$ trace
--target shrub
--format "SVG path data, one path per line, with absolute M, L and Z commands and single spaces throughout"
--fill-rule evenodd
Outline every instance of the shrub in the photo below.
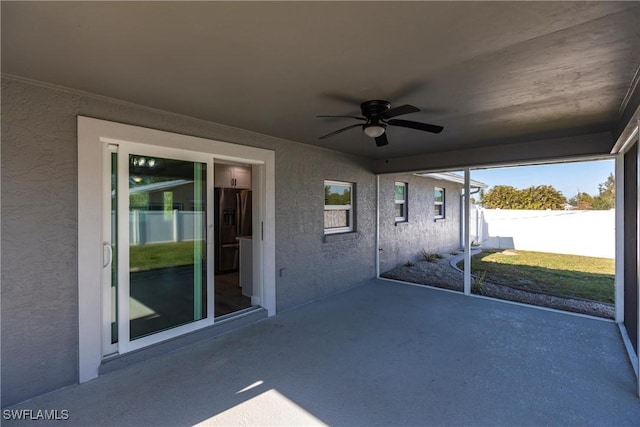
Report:
M 430 262 L 434 262 L 438 260 L 444 258 L 439 253 L 435 252 L 427 252 L 427 251 L 423 249 L 420 255 L 422 260 L 425 261 Z
M 483 286 L 486 276 L 487 271 L 483 270 L 479 272 L 479 273 L 474 279 L 472 285 L 472 292 L 478 294 L 484 294 L 484 286 Z

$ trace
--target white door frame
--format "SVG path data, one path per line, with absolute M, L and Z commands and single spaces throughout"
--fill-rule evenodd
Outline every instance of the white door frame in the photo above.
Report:
M 261 255 L 253 258 L 256 284 L 262 288 L 261 303 L 271 317 L 276 313 L 275 284 L 275 155 L 274 151 L 184 135 L 78 116 L 78 251 L 79 381 L 84 382 L 97 377 L 103 354 L 103 288 L 104 242 L 110 241 L 110 236 L 105 234 L 102 226 L 105 209 L 104 184 L 103 178 L 108 162 L 103 158 L 109 151 L 104 149 L 106 144 L 143 144 L 168 152 L 176 149 L 208 154 L 212 158 L 227 160 L 257 165 L 254 169 L 260 171 L 253 179 L 258 195 L 257 217 L 254 222 L 260 225 L 253 241 L 254 253 Z M 139 347 L 126 347 L 118 349 L 122 353 Z M 208 326 L 203 323 L 197 327 Z

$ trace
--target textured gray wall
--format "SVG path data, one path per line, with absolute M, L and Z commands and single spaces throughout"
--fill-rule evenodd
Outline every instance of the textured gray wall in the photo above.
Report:
M 64 386 L 75 381 L 77 376 L 78 341 L 76 224 L 77 216 L 77 154 L 73 140 L 75 136 L 75 115 L 81 103 L 79 97 L 2 82 L 2 149 L 1 170 L 2 214 L 1 218 L 2 238 L 1 306 L 2 340 L 1 364 L 3 405 Z
M 336 152 L 319 151 L 313 147 L 301 144 L 296 144 L 276 153 L 276 254 L 277 282 L 277 309 L 281 310 L 301 304 L 314 298 L 344 289 L 344 283 L 352 283 L 355 278 L 375 276 L 375 200 L 376 196 L 375 177 L 366 169 L 367 163 L 350 158 Z M 324 236 L 324 179 L 355 182 L 356 232 L 340 235 Z
M 276 272 L 283 275 L 276 278 L 278 310 L 288 309 L 318 297 L 342 290 L 375 275 L 375 180 L 371 161 L 225 126 L 145 108 L 117 101 L 19 81 L 3 77 L 2 82 L 2 308 L 2 407 L 7 405 L 77 382 L 78 336 L 77 253 L 77 151 L 76 116 L 81 115 L 167 131 L 276 150 Z M 356 183 L 357 233 L 325 239 L 323 235 L 323 179 L 345 180 Z
M 421 250 L 444 252 L 460 248 L 460 198 L 462 185 L 413 175 L 385 175 L 380 177 L 380 249 L 380 272 L 382 273 L 409 261 L 415 261 L 419 259 Z M 408 183 L 408 222 L 395 224 L 394 197 L 395 181 Z M 445 188 L 445 219 L 434 221 L 434 187 Z

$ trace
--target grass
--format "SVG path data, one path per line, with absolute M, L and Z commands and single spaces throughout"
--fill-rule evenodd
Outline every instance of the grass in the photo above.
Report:
M 614 260 L 610 259 L 538 252 L 509 250 L 505 251 L 493 250 L 486 250 L 481 253 L 472 257 L 472 274 L 481 274 L 484 270 L 486 282 L 512 286 L 525 290 L 539 291 L 554 295 L 576 297 L 607 303 L 614 303 Z M 462 262 L 457 265 L 462 268 Z
M 189 241 L 185 242 L 176 242 L 130 246 L 130 267 L 131 271 L 142 271 L 176 266 L 191 265 L 194 263 L 194 241 Z M 204 252 L 205 246 L 199 241 L 201 247 Z

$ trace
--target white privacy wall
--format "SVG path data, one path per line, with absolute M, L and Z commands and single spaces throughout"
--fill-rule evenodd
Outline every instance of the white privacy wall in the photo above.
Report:
M 471 213 L 471 231 L 472 239 L 481 242 L 483 248 L 511 248 L 524 250 L 608 258 L 615 258 L 615 211 L 583 211 L 573 210 L 561 211 L 478 209 Z

